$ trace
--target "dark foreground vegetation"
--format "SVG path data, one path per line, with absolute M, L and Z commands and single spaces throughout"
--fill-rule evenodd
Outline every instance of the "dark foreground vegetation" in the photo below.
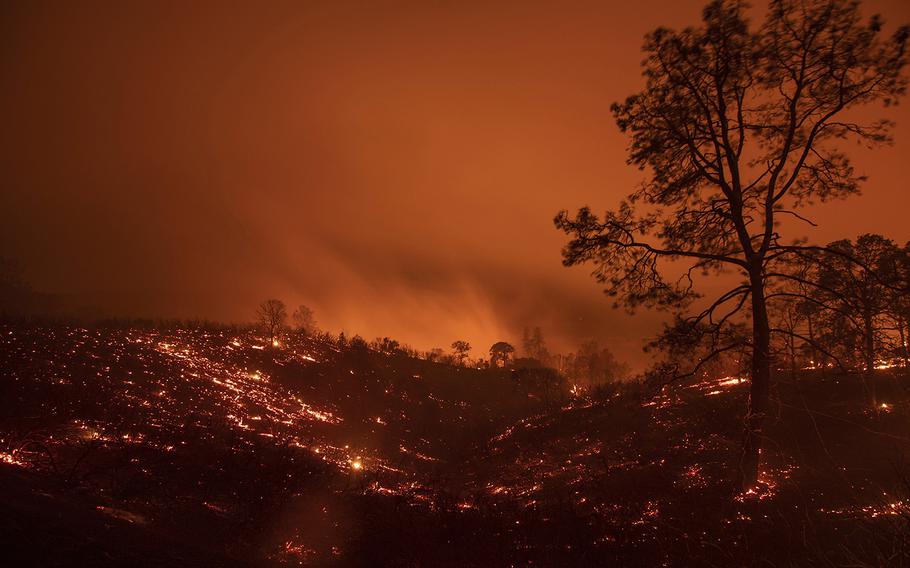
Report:
M 655 392 L 639 383 L 617 383 L 546 404 L 534 385 L 521 384 L 523 376 L 500 368 L 477 370 L 300 336 L 289 337 L 274 349 L 260 333 L 222 329 L 120 329 L 8 325 L 0 328 L 0 537 L 4 561 L 17 566 L 280 566 L 739 565 L 898 566 L 910 563 L 909 464 L 903 462 L 910 448 L 910 389 L 901 368 L 879 369 L 874 376 L 880 408 L 871 411 L 861 379 L 828 369 L 779 373 L 758 487 L 745 494 L 735 488 L 748 383 L 734 376 L 701 377 Z

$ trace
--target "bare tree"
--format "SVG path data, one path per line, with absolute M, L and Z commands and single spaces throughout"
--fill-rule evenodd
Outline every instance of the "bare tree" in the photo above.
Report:
M 313 310 L 307 306 L 302 304 L 296 308 L 292 315 L 292 319 L 295 329 L 306 335 L 311 335 L 317 331 L 316 321 Z
M 287 313 L 285 305 L 282 301 L 275 299 L 270 299 L 261 303 L 257 309 L 257 320 L 267 332 L 269 336 L 270 345 L 277 346 L 280 333 L 287 319 Z
M 572 237 L 564 252 L 564 264 L 594 263 L 596 278 L 630 309 L 643 305 L 676 310 L 690 314 L 681 321 L 691 330 L 699 330 L 709 345 L 705 359 L 746 346 L 751 354 L 751 386 L 740 471 L 742 488 L 752 488 L 757 483 L 763 426 L 769 409 L 771 381 L 771 334 L 765 292 L 770 279 L 777 277 L 776 264 L 811 246 L 784 243 L 779 222 L 784 218 L 807 220 L 800 210 L 813 201 L 840 198 L 857 193 L 862 177 L 854 173 L 849 157 L 836 146 L 841 139 L 853 138 L 872 146 L 889 140 L 889 121 L 858 122 L 854 109 L 871 103 L 890 104 L 905 92 L 908 28 L 902 27 L 889 39 L 883 39 L 878 17 L 863 25 L 857 3 L 847 0 L 771 0 L 764 22 L 756 31 L 750 30 L 744 1 L 715 0 L 704 9 L 702 26 L 678 31 L 659 28 L 645 38 L 644 89 L 611 107 L 620 129 L 631 136 L 629 162 L 650 173 L 646 181 L 603 220 L 584 207 L 573 218 L 564 210 L 555 219 L 556 226 Z M 736 271 L 744 280 L 694 313 L 688 311 L 696 297 L 691 274 Z M 738 316 L 751 323 L 751 337 L 727 336 L 721 330 Z M 665 277 L 664 260 L 687 260 L 689 270 L 678 280 Z M 701 361 L 685 372 L 673 372 L 676 377 L 696 372 Z

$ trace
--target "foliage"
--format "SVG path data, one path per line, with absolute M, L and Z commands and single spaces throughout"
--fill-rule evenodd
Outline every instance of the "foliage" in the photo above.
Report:
M 456 363 L 463 366 L 471 349 L 472 348 L 469 342 L 462 340 L 456 340 L 451 345 Z
M 869 104 L 890 105 L 905 93 L 908 27 L 902 27 L 890 38 L 882 38 L 882 21 L 876 17 L 863 24 L 857 2 L 846 0 L 773 0 L 759 29 L 751 30 L 744 1 L 714 0 L 703 10 L 702 26 L 675 31 L 660 27 L 645 38 L 644 89 L 611 107 L 619 128 L 630 136 L 629 163 L 649 172 L 645 181 L 614 210 L 599 218 L 585 206 L 574 217 L 563 211 L 554 219 L 557 227 L 571 237 L 563 252 L 565 265 L 593 263 L 595 278 L 627 309 L 648 306 L 686 313 L 686 330 L 702 333 L 715 345 L 710 356 L 748 347 L 752 382 L 743 471 L 743 486 L 755 483 L 762 424 L 769 408 L 771 331 L 765 294 L 779 265 L 814 247 L 782 239 L 780 220 L 785 217 L 806 220 L 801 209 L 813 203 L 857 194 L 862 179 L 838 144 L 849 138 L 872 146 L 890 141 L 890 122 L 883 120 L 860 122 L 853 111 Z M 731 271 L 740 274 L 744 282 L 709 301 L 705 308 L 688 313 L 698 296 L 692 275 Z M 740 318 L 751 322 L 752 338 L 731 335 L 732 342 L 721 343 L 724 327 Z M 682 277 L 669 277 L 666 262 L 685 261 Z
M 501 367 L 507 365 L 509 361 L 515 352 L 515 348 L 510 344 L 504 341 L 500 341 L 495 343 L 491 346 L 489 351 L 490 355 L 490 367 Z

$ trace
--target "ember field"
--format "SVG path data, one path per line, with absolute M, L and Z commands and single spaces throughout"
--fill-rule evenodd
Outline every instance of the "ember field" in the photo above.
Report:
M 867 410 L 860 378 L 815 370 L 779 377 L 761 487 L 743 496 L 732 491 L 747 384 L 737 377 L 711 377 L 654 393 L 628 382 L 550 404 L 507 371 L 466 369 L 314 339 L 289 337 L 274 349 L 254 332 L 221 329 L 131 329 L 16 326 L 0 327 L 0 520 L 3 554 L 16 565 L 65 566 L 272 566 L 745 565 L 902 565 L 910 562 L 907 452 L 910 448 L 910 392 L 906 376 L 899 369 L 882 369 L 876 379 L 879 410 Z

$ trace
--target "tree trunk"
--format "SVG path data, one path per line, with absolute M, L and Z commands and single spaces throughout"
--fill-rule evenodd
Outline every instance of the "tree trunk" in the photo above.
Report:
M 750 271 L 751 298 L 752 304 L 753 344 L 750 396 L 748 411 L 745 421 L 745 430 L 742 457 L 740 467 L 740 485 L 743 491 L 755 488 L 758 478 L 764 423 L 769 409 L 770 389 L 770 329 L 764 292 L 764 281 L 760 268 Z
M 793 335 L 787 335 L 787 344 L 790 362 L 790 375 L 791 381 L 795 382 L 797 378 L 797 362 L 795 338 Z M 792 308 L 788 306 L 787 313 L 787 319 L 788 331 L 795 332 L 796 327 L 794 314 Z
M 907 335 L 905 335 L 904 347 L 905 359 L 905 366 L 910 367 L 910 345 L 908 345 L 908 341 L 910 341 L 910 318 L 906 318 L 904 322 L 906 326 L 905 328 Z
M 818 370 L 819 368 L 822 379 L 827 378 L 827 361 L 823 362 L 820 360 L 821 356 L 816 347 L 817 343 L 815 337 L 815 333 L 812 316 L 811 314 L 807 314 L 808 335 L 811 343 L 810 347 L 811 351 L 812 363 Z
M 864 325 L 864 357 L 866 380 L 866 384 L 871 405 L 873 409 L 878 410 L 878 406 L 874 378 L 875 351 L 874 350 L 874 328 L 872 315 L 867 311 L 864 315 L 863 321 Z
M 900 346 L 901 346 L 900 352 L 903 360 L 903 366 L 906 367 L 910 366 L 910 352 L 908 352 L 908 345 L 906 332 L 905 331 L 906 327 L 903 317 L 898 317 L 897 326 L 899 333 Z

